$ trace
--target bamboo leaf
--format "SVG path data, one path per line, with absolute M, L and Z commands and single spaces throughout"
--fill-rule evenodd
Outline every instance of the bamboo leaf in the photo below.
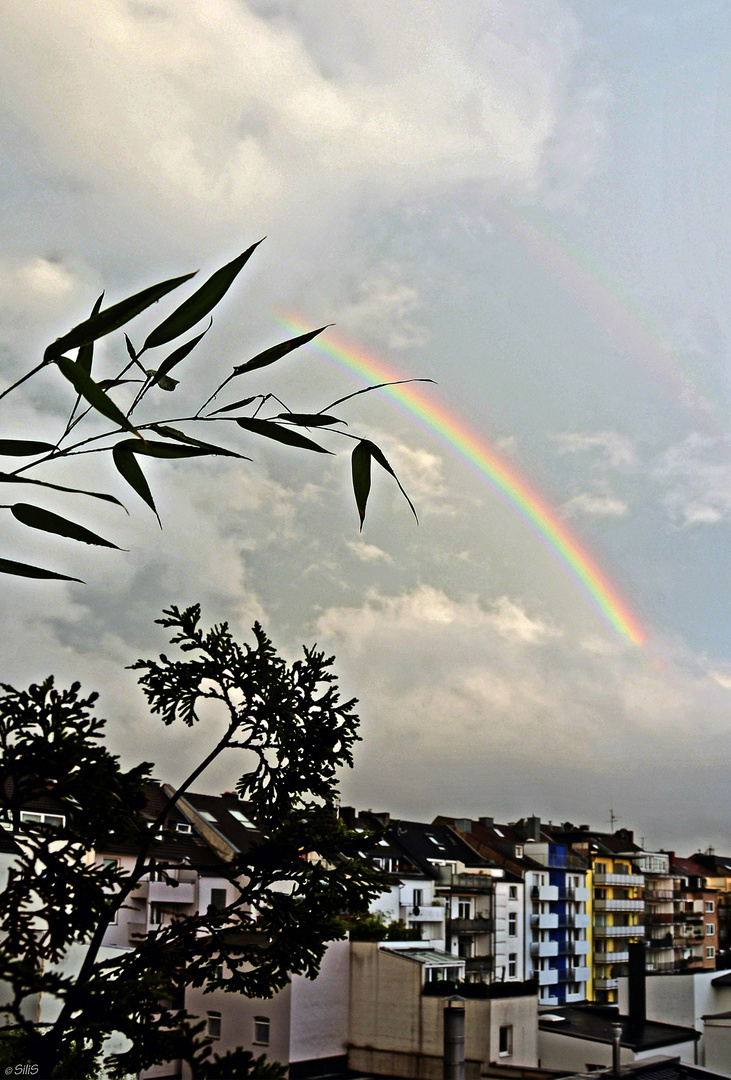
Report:
M 76 493 L 106 501 L 120 506 L 125 509 L 122 503 L 115 497 L 106 493 L 102 493 L 55 484 L 45 481 L 30 478 L 24 475 L 17 475 L 0 472 L 0 483 L 10 483 L 29 484 L 67 493 Z
M 156 424 L 151 427 L 155 432 L 165 437 L 173 439 L 189 445 L 196 446 L 204 449 L 211 454 L 236 457 L 245 460 L 252 460 L 244 455 L 217 445 L 202 441 L 194 438 L 177 429 L 164 425 L 158 425 Z
M 435 380 L 428 378 L 412 378 L 414 379 L 395 380 L 367 386 L 338 399 L 325 406 L 324 411 L 328 410 L 342 403 L 362 394 L 369 393 L 382 388 L 418 382 L 435 383 Z
M 327 324 L 322 327 L 290 339 L 264 350 L 247 362 L 234 368 L 234 375 L 239 375 L 272 364 L 290 352 L 305 344 L 334 324 Z
M 211 328 L 213 320 L 211 319 L 207 328 L 200 334 L 177 348 L 166 358 L 161 363 L 154 374 L 153 383 L 159 383 L 164 390 L 161 380 L 180 362 L 191 352 Z
M 160 459 L 174 459 L 190 457 L 208 456 L 214 453 L 220 454 L 226 452 L 219 449 L 210 449 L 204 448 L 205 444 L 195 445 L 183 445 L 179 443 L 169 443 L 146 441 L 123 440 L 114 447 L 134 454 L 148 456 Z
M 293 424 L 306 427 L 323 427 L 343 423 L 343 421 L 333 416 L 321 413 L 312 414 L 287 412 L 279 414 L 276 419 L 286 420 Z
M 263 241 L 259 241 L 250 247 L 246 251 L 217 271 L 190 297 L 148 335 L 143 347 L 143 351 L 165 344 L 185 333 L 200 321 L 218 304 L 256 248 Z
M 59 338 L 46 349 L 44 356 L 46 362 L 54 361 L 64 351 L 88 344 L 112 332 L 128 322 L 138 314 L 192 277 L 195 273 L 189 273 L 146 288 L 140 292 L 90 317 Z
M 52 579 L 78 582 L 83 583 L 81 579 L 30 565 L 13 561 L 8 559 L 0 558 L 0 573 L 37 579 Z
M 362 531 L 371 484 L 371 444 L 365 439 L 356 444 L 352 453 L 351 462 L 353 488 L 360 520 L 360 527 Z
M 363 440 L 367 443 L 373 457 L 381 466 L 386 471 L 392 476 L 411 509 L 418 525 L 418 517 L 412 502 L 405 491 L 393 469 L 378 446 L 368 440 Z
M 239 408 L 242 408 L 247 406 L 262 395 L 255 395 L 235 402 L 215 410 L 210 415 L 212 416 L 221 413 L 233 411 Z
M 40 441 L 28 440 L 0 439 L 0 456 L 33 456 L 52 451 L 57 448 L 52 444 Z
M 120 550 L 118 546 L 80 525 L 52 512 L 39 507 L 24 503 L 16 503 L 10 507 L 12 515 L 20 522 L 29 527 L 73 539 L 88 544 L 113 548 Z
M 121 427 L 139 436 L 136 429 L 104 391 L 79 365 L 66 356 L 58 356 L 55 361 L 62 373 L 71 383 L 79 394 L 97 411 Z
M 91 374 L 94 347 L 92 342 L 80 346 L 77 358 L 77 362 L 84 370 L 87 374 Z M 99 314 L 105 293 L 103 291 L 96 301 L 92 309 L 91 316 L 93 317 Z
M 329 454 L 332 453 L 305 436 L 289 428 L 271 421 L 263 420 L 256 418 L 237 418 L 235 422 L 241 427 L 263 437 L 272 439 L 285 444 L 322 453 Z
M 160 520 L 150 488 L 133 452 L 122 444 L 118 442 L 112 450 L 112 456 L 115 466 L 122 477 L 154 512 L 160 524 Z M 135 447 L 139 444 L 135 443 Z

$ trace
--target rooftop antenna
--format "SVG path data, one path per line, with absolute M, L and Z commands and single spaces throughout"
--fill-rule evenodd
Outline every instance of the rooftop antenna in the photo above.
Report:
M 608 820 L 610 825 L 611 832 L 614 832 L 614 828 L 615 822 L 621 819 L 613 813 L 615 812 L 610 807 L 610 816 Z

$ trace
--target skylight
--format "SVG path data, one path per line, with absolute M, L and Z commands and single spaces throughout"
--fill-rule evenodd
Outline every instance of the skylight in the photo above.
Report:
M 229 812 L 231 816 L 241 823 L 250 828 L 254 828 L 253 824 L 240 810 L 236 809 L 230 809 Z

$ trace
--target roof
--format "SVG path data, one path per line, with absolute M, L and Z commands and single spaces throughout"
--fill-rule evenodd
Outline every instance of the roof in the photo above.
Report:
M 499 865 L 510 869 L 519 875 L 527 869 L 544 869 L 543 865 L 524 854 L 521 858 L 515 855 L 516 846 L 524 847 L 526 841 L 509 826 L 498 824 L 487 825 L 480 821 L 471 821 L 469 831 L 457 829 L 455 824 L 458 819 L 439 816 L 434 821 L 438 824 L 447 824 L 470 844 L 484 857 L 495 861 Z
M 440 950 L 420 948 L 399 948 L 383 944 L 381 948 L 386 951 L 405 957 L 427 966 L 450 966 L 454 967 L 458 966 L 464 968 L 466 962 L 461 958 Z
M 662 1048 L 697 1040 L 702 1036 L 693 1028 L 647 1020 L 639 1025 L 627 1016 L 620 1015 L 616 1008 L 587 1005 L 551 1007 L 550 1015 L 561 1018 L 560 1022 L 547 1020 L 545 1014 L 539 1014 L 539 1029 L 568 1037 L 612 1045 L 613 1039 L 613 1025 L 620 1024 L 622 1028 L 621 1045 L 630 1048 L 636 1052 Z
M 467 867 L 480 868 L 492 865 L 454 830 L 445 824 L 430 824 L 401 820 L 391 822 L 387 831 L 387 840 L 400 846 L 416 864 L 428 877 L 436 878 L 437 874 L 435 864 L 454 862 L 459 862 Z
M 237 853 L 244 853 L 249 850 L 253 841 L 259 839 L 261 835 L 247 816 L 248 806 L 233 793 L 226 793 L 218 796 L 187 792 L 181 798 L 181 806 L 187 805 L 222 837 Z M 185 815 L 182 820 L 189 820 Z
M 723 1080 L 728 1074 L 722 1074 L 681 1062 L 680 1058 L 661 1055 L 654 1056 L 631 1064 L 622 1064 L 620 1076 L 627 1078 L 637 1077 L 643 1080 Z M 570 1076 L 564 1075 L 564 1080 L 595 1080 L 599 1077 L 607 1077 L 613 1074 L 608 1070 L 577 1073 Z

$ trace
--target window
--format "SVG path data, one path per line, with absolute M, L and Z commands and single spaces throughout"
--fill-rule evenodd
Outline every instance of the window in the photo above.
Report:
M 192 833 L 192 827 L 189 823 L 185 822 L 177 822 L 172 825 L 174 830 L 180 833 L 184 833 L 188 834 Z
M 27 823 L 47 825 L 58 828 L 64 827 L 65 822 L 65 818 L 61 815 L 49 813 L 45 813 L 25 811 L 20 811 L 20 822 Z
M 413 888 L 413 898 L 412 902 L 414 907 L 421 907 L 423 902 L 423 889 Z
M 150 925 L 155 926 L 163 924 L 163 911 L 160 905 L 152 902 L 149 906 L 149 917 Z
M 513 1025 L 506 1025 L 499 1028 L 499 1057 L 506 1057 L 511 1056 L 513 1052 Z
M 715 958 L 715 946 L 706 946 L 706 951 L 705 949 L 707 959 L 711 959 Z
M 518 899 L 518 890 L 516 885 L 510 885 L 509 888 L 509 899 L 516 900 Z
M 508 916 L 508 936 L 517 936 L 517 913 L 511 912 Z
M 508 960 L 508 978 L 517 978 L 517 953 L 510 953 Z
M 254 1016 L 254 1043 L 260 1045 L 268 1046 L 270 1041 L 270 1018 L 263 1016 Z
M 209 1011 L 207 1014 L 207 1033 L 211 1038 L 218 1039 L 221 1037 L 221 1013 Z
M 240 810 L 236 809 L 229 809 L 229 814 L 233 817 L 239 822 L 250 828 L 254 828 L 253 824 Z
M 473 954 L 473 940 L 471 936 L 463 935 L 458 936 L 458 954 L 461 959 L 470 959 Z
M 226 888 L 215 888 L 211 890 L 211 896 L 210 905 L 217 911 L 223 910 L 226 906 L 227 898 Z
M 470 899 L 464 898 L 458 898 L 458 902 L 457 906 L 458 910 L 458 918 L 463 919 L 470 919 L 472 914 L 471 909 L 472 905 Z
M 715 904 L 713 900 L 705 900 L 705 911 L 708 913 L 713 913 L 715 909 Z
M 713 936 L 715 933 L 715 923 L 706 923 L 706 936 Z

